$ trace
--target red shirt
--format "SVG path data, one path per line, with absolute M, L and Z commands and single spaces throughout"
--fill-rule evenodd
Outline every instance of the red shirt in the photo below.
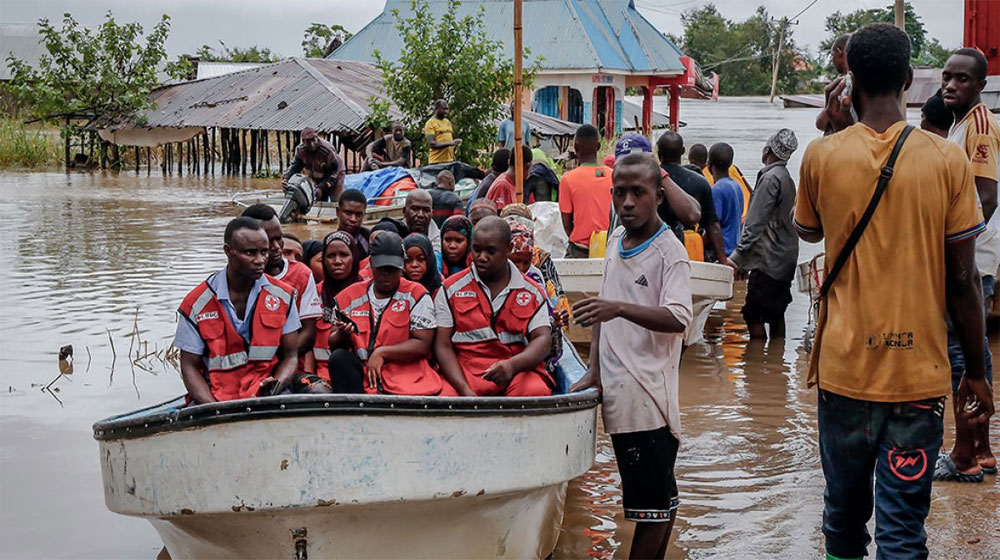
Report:
M 505 205 L 517 202 L 514 182 L 514 178 L 509 172 L 505 172 L 497 177 L 486 194 L 486 198 L 493 201 L 496 205 L 498 210 L 502 210 Z

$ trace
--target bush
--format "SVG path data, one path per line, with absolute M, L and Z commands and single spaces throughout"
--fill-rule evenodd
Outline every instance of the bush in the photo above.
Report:
M 56 131 L 47 131 L 43 129 L 26 127 L 21 122 L 7 118 L 0 120 L 0 168 L 13 168 L 51 166 L 61 165 L 61 152 Z

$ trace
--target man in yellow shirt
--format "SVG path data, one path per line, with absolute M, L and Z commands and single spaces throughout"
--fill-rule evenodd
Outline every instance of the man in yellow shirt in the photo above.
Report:
M 448 118 L 449 112 L 449 105 L 443 98 L 434 102 L 435 115 L 426 122 L 424 130 L 429 148 L 428 164 L 449 163 L 455 161 L 455 148 L 461 145 L 462 141 L 459 137 L 454 139 L 452 123 Z
M 971 424 L 984 423 L 994 410 L 991 388 L 986 380 L 983 353 L 982 291 L 975 265 L 975 237 L 985 229 L 975 196 L 973 176 L 964 153 L 954 143 L 920 130 L 913 130 L 903 144 L 893 168 L 884 168 L 906 125 L 901 106 L 903 92 L 912 80 L 909 36 L 889 24 L 869 24 L 854 33 L 846 49 L 854 86 L 852 103 L 863 120 L 851 126 L 850 108 L 840 105 L 843 79 L 834 88 L 827 110 L 838 133 L 812 141 L 803 157 L 794 221 L 801 238 L 809 242 L 825 241 L 827 275 L 871 200 L 881 173 L 892 177 L 857 245 L 821 302 L 808 384 L 819 385 L 818 423 L 821 460 L 826 482 L 823 529 L 828 559 L 863 558 L 871 539 L 866 524 L 876 508 L 875 540 L 880 558 L 927 558 L 924 522 L 929 510 L 934 465 L 942 442 L 944 402 L 951 389 L 944 314 L 950 313 L 968 364 L 958 389 L 956 404 Z
M 998 155 L 1000 151 L 1000 129 L 995 118 L 981 99 L 981 93 L 986 84 L 987 61 L 984 55 L 976 49 L 964 48 L 957 51 L 949 58 L 942 72 L 942 96 L 945 106 L 954 113 L 955 121 L 948 134 L 948 139 L 960 146 L 969 160 L 987 228 L 976 240 L 976 264 L 982 280 L 983 295 L 987 310 L 991 305 L 997 271 L 1000 266 L 1000 234 L 995 213 L 997 206 Z M 968 426 L 960 414 L 956 417 L 956 440 L 952 451 L 939 459 L 935 474 L 935 480 L 952 480 L 962 482 L 983 482 L 983 473 L 996 474 L 997 464 L 989 446 L 989 428 L 987 422 L 973 428 Z M 949 357 L 951 362 L 953 391 L 957 391 L 959 381 L 966 368 L 965 357 L 953 331 L 949 330 Z M 987 345 L 984 358 L 987 379 L 992 385 L 992 358 Z

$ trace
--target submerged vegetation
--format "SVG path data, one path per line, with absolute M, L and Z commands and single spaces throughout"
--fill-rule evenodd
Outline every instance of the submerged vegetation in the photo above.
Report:
M 17 119 L 3 118 L 0 122 L 0 168 L 29 168 L 55 166 L 60 164 L 62 157 L 58 130 L 53 128 L 30 127 L 25 125 Z

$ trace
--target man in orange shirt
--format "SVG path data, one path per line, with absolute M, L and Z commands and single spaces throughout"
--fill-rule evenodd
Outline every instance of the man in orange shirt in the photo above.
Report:
M 593 125 L 585 124 L 577 129 L 574 140 L 574 149 L 579 159 L 580 166 L 564 174 L 560 182 L 559 193 L 559 207 L 562 217 L 563 226 L 569 239 L 566 258 L 588 258 L 590 237 L 595 232 L 608 230 L 611 202 L 612 169 L 599 163 L 597 157 L 600 146 L 600 136 L 598 131 Z

